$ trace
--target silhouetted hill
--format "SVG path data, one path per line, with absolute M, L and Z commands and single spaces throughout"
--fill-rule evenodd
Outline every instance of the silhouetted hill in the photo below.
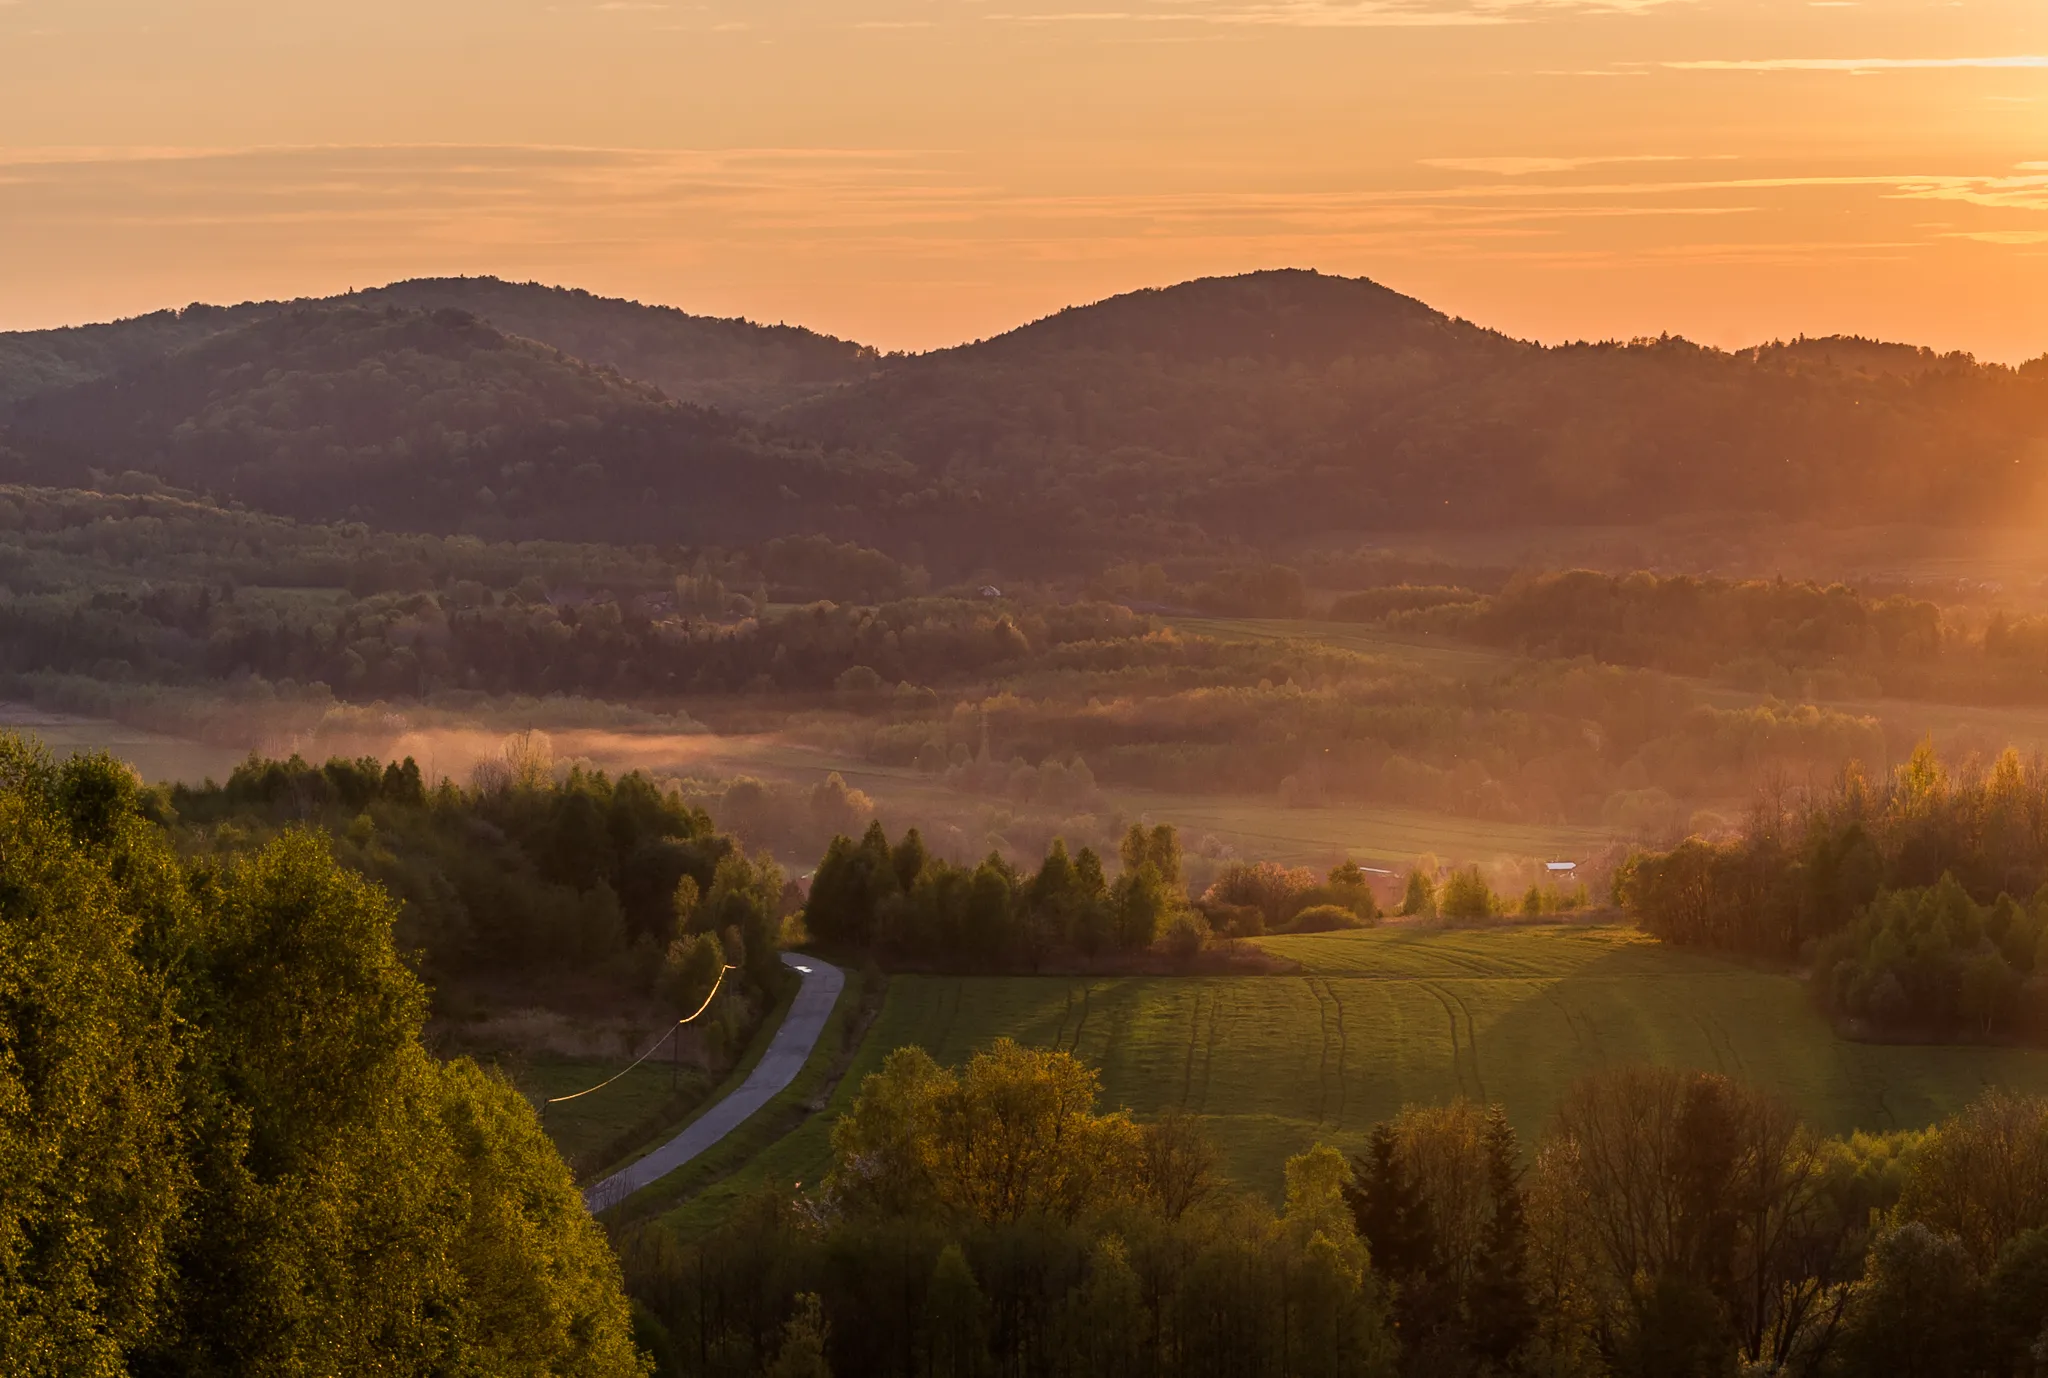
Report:
M 1059 352 L 1149 354 L 1187 364 L 1250 360 L 1273 366 L 1320 366 L 1347 357 L 1383 356 L 1407 350 L 1440 351 L 1513 349 L 1519 346 L 1507 337 L 1455 319 L 1367 279 L 1337 277 L 1306 270 L 1275 270 L 1136 291 L 1086 306 L 1071 307 L 985 342 L 924 356 L 928 359 L 984 358 L 1020 361 Z
M 141 365 L 257 319 L 324 306 L 395 306 L 415 310 L 460 309 L 495 325 L 502 333 L 525 337 L 658 387 L 673 399 L 758 414 L 821 394 L 871 373 L 877 356 L 872 348 L 796 327 L 691 315 L 673 308 L 601 297 L 582 291 L 480 277 L 412 280 L 331 298 L 218 306 L 199 305 L 109 323 L 43 331 L 0 333 L 0 406 L 44 390 L 86 382 Z
M 1855 376 L 1911 376 L 1958 367 L 1966 369 L 1974 365 L 1974 360 L 1963 354 L 1942 354 L 1928 348 L 1851 336 L 1832 336 L 1772 342 L 1743 352 L 1745 356 L 1776 366 L 1809 366 Z
M 231 308 L 197 305 L 181 310 L 165 310 L 110 323 L 34 331 L 0 333 L 0 407 L 49 389 L 70 386 L 144 364 L 276 309 L 274 303 Z
M 842 341 L 479 278 L 404 283 L 328 303 L 190 310 L 0 342 L 38 389 L 9 409 L 5 477 L 63 485 L 130 470 L 307 520 L 361 520 L 396 529 L 578 539 L 741 541 L 800 531 L 854 539 L 944 571 L 1051 572 L 1118 558 L 1232 550 L 1284 559 L 1321 536 L 1371 532 L 1641 522 L 1711 511 L 1840 523 L 2002 521 L 2037 517 L 2048 451 L 2048 362 L 2015 370 L 1872 340 L 1805 340 L 1730 353 L 1671 339 L 1540 347 L 1455 319 L 1368 281 L 1287 270 L 1197 281 L 1073 308 L 983 343 L 887 360 Z M 752 404 L 800 398 L 757 420 L 677 401 L 643 376 L 661 371 Z
M 900 455 L 927 479 L 998 493 L 1024 508 L 1064 507 L 1086 519 L 1140 514 L 1279 550 L 1321 531 L 1564 522 L 1630 522 L 1701 510 L 1734 510 L 1849 521 L 1997 517 L 2033 500 L 2048 450 L 2048 369 L 2013 370 L 1862 341 L 1837 351 L 1782 347 L 1731 354 L 1671 339 L 1542 348 L 1455 320 L 1369 282 L 1287 270 L 1192 282 L 1069 310 L 984 343 L 886 363 L 871 380 L 792 409 L 784 420 L 827 445 Z
M 672 401 L 655 388 L 499 330 L 466 313 L 341 305 L 261 312 L 196 344 L 92 381 L 37 394 L 13 408 L 9 436 L 12 476 L 80 487 L 99 474 L 133 472 L 302 519 L 363 521 L 391 529 L 626 540 L 738 539 L 765 521 L 778 530 L 821 520 L 821 504 L 848 503 L 843 472 L 792 450 L 763 445 L 723 413 Z
M 370 305 L 392 304 L 413 309 L 461 308 L 509 333 L 533 339 L 638 380 L 653 383 L 674 399 L 756 414 L 817 395 L 872 373 L 877 356 L 872 348 L 798 327 L 692 315 L 674 308 L 596 296 L 585 291 L 479 277 L 411 280 L 355 294 L 351 300 Z

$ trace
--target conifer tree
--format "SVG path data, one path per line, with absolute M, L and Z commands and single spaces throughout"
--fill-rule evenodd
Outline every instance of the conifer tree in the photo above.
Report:
M 1488 1111 L 1484 1141 L 1488 1190 L 1492 1212 L 1475 1267 L 1467 1304 L 1475 1351 L 1497 1369 L 1509 1369 L 1533 1332 L 1535 1320 L 1527 1278 L 1528 1230 L 1515 1133 L 1499 1105 Z

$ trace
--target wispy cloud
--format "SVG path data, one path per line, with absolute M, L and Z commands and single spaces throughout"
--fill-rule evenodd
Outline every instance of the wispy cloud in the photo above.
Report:
M 1947 233 L 1944 238 L 1958 238 L 1999 245 L 2020 246 L 2048 244 L 2048 230 L 1980 230 Z
M 1730 60 L 1716 59 L 1674 60 L 1661 63 L 1664 68 L 1677 70 L 1771 72 L 1809 71 L 1859 74 L 1898 70 L 2007 69 L 2048 69 L 2048 54 L 2018 54 L 2012 55 L 1967 57 L 1847 58 L 1783 58 Z
M 1422 165 L 1451 170 L 1514 176 L 1573 171 L 1589 167 L 1622 163 L 1661 163 L 1697 160 L 1691 155 L 1639 154 L 1569 157 L 1513 156 L 1454 158 L 1429 158 L 1418 160 Z
M 554 146 L 401 146 L 0 151 L 0 218 L 17 244 L 54 246 L 90 243 L 96 256 L 118 258 L 146 242 L 152 252 L 263 252 L 274 265 L 397 264 L 408 272 L 500 269 L 570 274 L 624 260 L 714 275 L 744 261 L 771 277 L 798 262 L 925 282 L 941 261 L 970 276 L 993 263 L 1157 263 L 1162 245 L 1200 262 L 1367 262 L 1425 258 L 1544 262 L 1823 263 L 1850 257 L 1904 257 L 1962 237 L 2015 254 L 2040 251 L 2048 232 L 2028 229 L 2030 212 L 2048 212 L 2048 172 L 2020 169 L 2008 174 L 1555 179 L 1522 175 L 1618 163 L 1644 169 L 1679 160 L 1666 154 L 1443 159 L 1431 164 L 1476 175 L 1453 186 L 1224 187 L 1084 193 L 994 185 L 951 152 L 897 148 L 666 150 Z M 1811 200 L 1863 213 L 1856 238 L 1791 240 L 1777 214 Z M 1933 199 L 2007 222 L 1976 228 L 1958 212 L 1945 226 L 1891 224 L 1872 234 L 1874 209 Z
M 1211 26 L 1333 28 L 1488 26 L 1526 22 L 1552 15 L 1641 13 L 1688 0 L 1180 0 L 1175 4 L 1104 10 L 1033 11 L 1009 10 L 985 14 L 989 21 L 1030 25 L 1087 24 L 1198 24 Z

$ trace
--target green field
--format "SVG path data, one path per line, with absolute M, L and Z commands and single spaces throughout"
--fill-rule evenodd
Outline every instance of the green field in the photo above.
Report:
M 1601 1064 L 1646 1061 L 1723 1071 L 1789 1098 L 1816 1127 L 1832 1132 L 1924 1125 L 1995 1084 L 2048 1093 L 2048 1050 L 1860 1045 L 1836 1039 L 1793 979 L 1658 946 L 1629 929 L 1559 925 L 1445 932 L 1399 928 L 1268 940 L 1266 946 L 1303 964 L 1301 975 L 1210 978 L 892 978 L 886 1003 L 854 1069 L 854 1079 L 898 1045 L 918 1044 L 951 1063 L 999 1036 L 1071 1050 L 1101 1070 L 1106 1101 L 1148 1116 L 1178 1106 L 1205 1117 L 1231 1176 L 1272 1191 L 1285 1157 L 1320 1139 L 1355 1149 L 1374 1124 L 1408 1104 L 1464 1096 L 1500 1102 L 1526 1137 L 1539 1133 L 1572 1080 Z

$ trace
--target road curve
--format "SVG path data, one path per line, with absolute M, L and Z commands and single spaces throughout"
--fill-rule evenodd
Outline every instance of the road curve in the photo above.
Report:
M 695 1158 L 731 1132 L 790 1084 L 811 1053 L 843 987 L 845 975 L 839 968 L 802 954 L 784 953 L 781 960 L 802 975 L 802 984 L 770 1045 L 742 1085 L 691 1122 L 675 1137 L 614 1174 L 593 1184 L 584 1193 L 585 1206 L 593 1214 L 600 1213 Z

